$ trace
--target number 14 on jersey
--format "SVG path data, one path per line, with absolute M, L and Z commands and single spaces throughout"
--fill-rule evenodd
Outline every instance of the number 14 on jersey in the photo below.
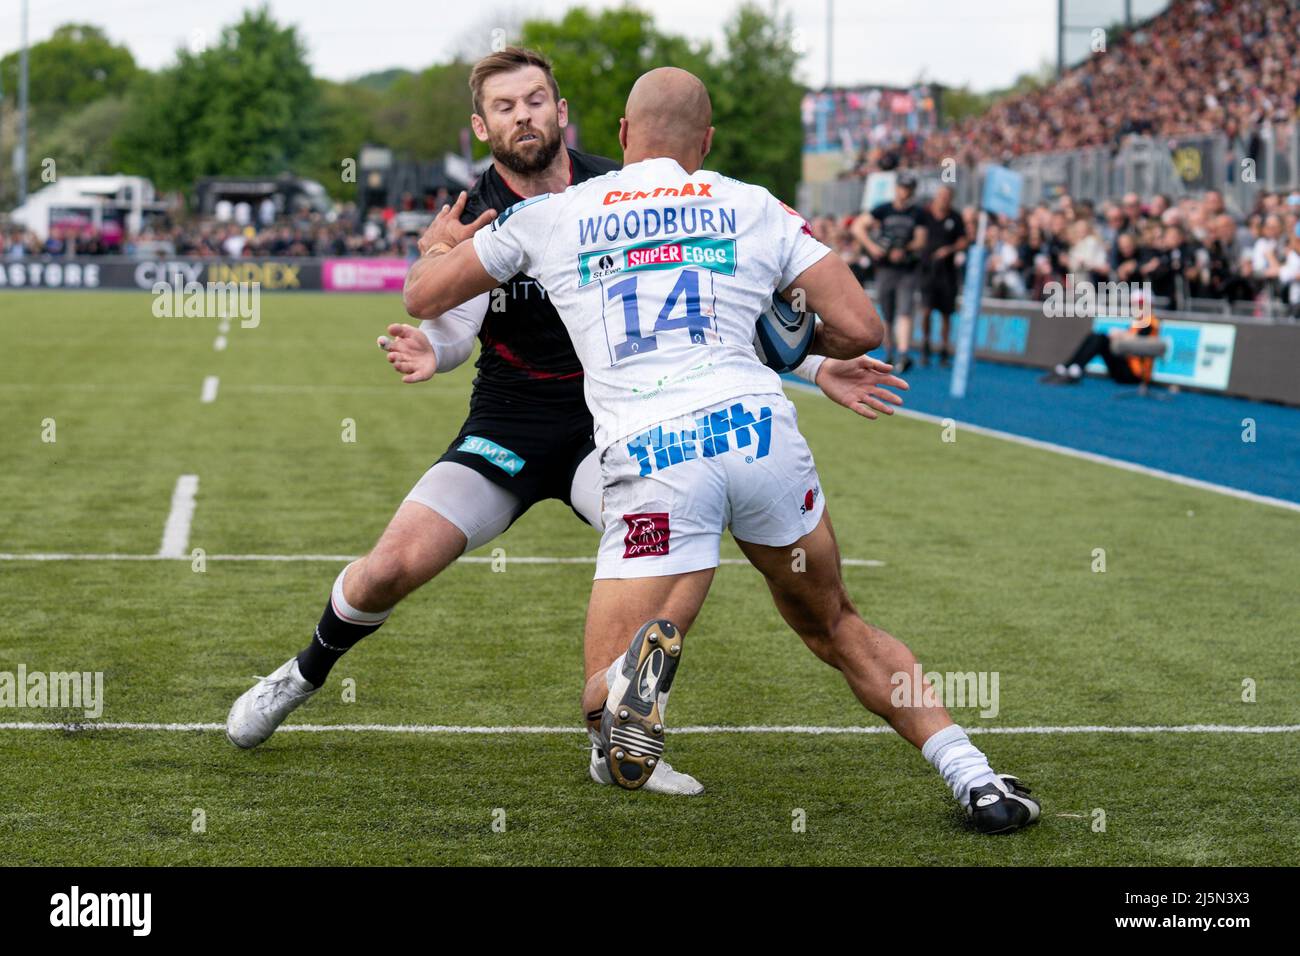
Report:
M 713 344 L 719 340 L 716 331 L 712 272 L 704 271 L 706 285 L 702 305 L 701 270 L 683 269 L 677 272 L 632 274 L 604 286 L 603 294 L 605 327 L 611 355 L 611 364 L 652 351 L 671 341 L 667 336 L 680 336 L 682 342 L 697 345 Z M 652 322 L 648 329 L 642 324 Z

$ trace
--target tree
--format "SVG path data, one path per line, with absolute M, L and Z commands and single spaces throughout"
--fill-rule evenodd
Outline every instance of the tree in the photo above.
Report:
M 375 87 L 362 82 L 338 83 L 325 80 L 317 80 L 321 107 L 320 136 L 313 147 L 308 149 L 294 171 L 320 182 L 335 199 L 348 200 L 355 198 L 355 181 L 344 181 L 344 160 L 357 160 L 360 146 L 365 143 L 381 141 L 378 118 L 384 95 Z
M 381 142 L 418 160 L 439 160 L 448 151 L 460 153 L 460 131 L 468 126 L 472 108 L 468 83 L 471 65 L 455 60 L 451 64 L 433 66 L 420 72 L 399 77 L 385 94 L 376 117 L 376 129 Z
M 726 54 L 714 72 L 711 86 L 716 130 L 713 149 L 705 165 L 737 178 L 764 186 L 780 198 L 793 205 L 801 170 L 802 140 L 801 103 L 805 88 L 793 76 L 799 56 L 791 46 L 792 23 L 789 14 L 768 16 L 758 6 L 748 3 L 740 7 L 725 28 Z
M 37 149 L 29 155 L 29 182 L 36 182 L 41 172 L 41 164 L 46 157 L 55 160 L 57 175 L 96 175 L 114 172 L 116 160 L 112 150 L 114 137 L 129 108 L 124 98 L 118 95 L 100 98 L 65 116 L 57 126 L 40 136 Z
M 570 120 L 577 125 L 580 145 L 588 151 L 616 158 L 622 155 L 616 134 L 630 87 L 642 73 L 659 66 L 676 66 L 693 72 L 709 86 L 714 108 L 715 141 L 705 166 L 764 186 L 792 202 L 800 173 L 802 141 L 800 106 L 804 90 L 793 74 L 799 57 L 790 46 L 791 22 L 788 15 L 770 15 L 750 3 L 740 8 L 727 26 L 725 54 L 717 57 L 709 44 L 694 45 L 683 37 L 658 32 L 651 14 L 630 6 L 594 14 L 582 8 L 571 9 L 560 21 L 529 20 L 523 26 L 522 43 L 546 54 L 552 60 L 562 93 L 568 93 Z
M 621 156 L 617 132 L 629 89 L 641 74 L 657 66 L 675 66 L 707 74 L 709 46 L 694 47 L 682 38 L 665 36 L 655 30 L 652 15 L 628 6 L 593 14 L 582 7 L 570 9 L 560 21 L 529 20 L 522 26 L 522 44 L 542 52 L 551 59 L 562 95 L 568 96 L 570 121 L 576 125 L 582 149 L 614 158 Z
M 197 177 L 208 175 L 269 175 L 293 170 L 318 148 L 322 137 L 320 91 L 306 61 L 303 46 L 294 27 L 278 27 L 265 7 L 245 13 L 239 24 L 223 29 L 218 44 L 196 53 L 180 49 L 176 65 L 141 80 L 130 92 L 132 106 L 116 145 L 122 161 L 138 174 L 150 176 L 160 188 L 189 187 Z
M 70 23 L 57 28 L 49 39 L 33 45 L 29 50 L 28 187 L 43 185 L 38 178 L 46 159 L 54 159 L 59 172 L 89 169 L 108 158 L 109 148 L 104 138 L 123 113 L 122 98 L 139 73 L 129 49 L 112 44 L 98 27 Z M 8 161 L 17 141 L 17 95 L 19 83 L 19 52 L 13 52 L 0 59 L 0 72 L 5 96 L 0 117 L 0 156 L 5 157 L 0 170 L 0 207 L 6 207 L 16 200 L 17 185 Z M 109 104 L 98 110 L 91 109 L 98 104 Z
M 123 95 L 138 71 L 133 56 L 126 47 L 114 45 L 98 27 L 81 24 L 67 24 L 57 28 L 49 39 L 31 46 L 29 50 L 29 99 L 32 127 L 51 128 L 67 111 L 76 110 L 102 97 Z M 19 52 L 15 51 L 0 59 L 0 74 L 7 97 L 16 97 L 19 84 Z
M 972 91 L 968 85 L 957 87 L 943 87 L 935 85 L 939 106 L 939 114 L 938 118 L 940 125 L 945 127 L 965 119 L 980 116 L 989 109 L 995 95 L 988 93 L 982 94 Z

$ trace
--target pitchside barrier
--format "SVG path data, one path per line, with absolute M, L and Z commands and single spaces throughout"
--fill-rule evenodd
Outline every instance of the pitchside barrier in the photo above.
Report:
M 1258 140 L 1250 148 L 1244 139 L 1230 140 L 1222 134 L 1162 138 L 1126 136 L 1117 149 L 1106 146 L 1020 156 L 1009 161 L 1009 167 L 1024 178 L 1023 202 L 1031 205 L 1054 202 L 1061 194 L 1069 194 L 1076 203 L 1085 200 L 1098 204 L 1134 192 L 1147 199 L 1159 192 L 1175 199 L 1219 189 L 1230 209 L 1240 217 L 1253 208 L 1260 191 L 1281 192 L 1300 190 L 1300 122 L 1262 128 Z M 837 166 L 827 162 L 830 154 L 821 154 L 822 169 L 816 171 L 828 178 L 800 182 L 797 207 L 810 216 L 847 216 L 864 211 L 864 177 L 835 178 Z M 982 165 L 912 168 L 919 180 L 921 198 L 928 197 L 942 183 L 955 189 L 954 202 L 960 209 L 978 203 Z M 837 169 L 851 166 L 854 156 L 844 155 Z
M 173 286 L 191 283 L 258 283 L 262 292 L 280 291 L 371 292 L 400 291 L 409 263 L 402 258 L 207 258 L 179 256 L 162 259 L 105 256 L 78 258 L 43 257 L 0 260 L 0 289 L 128 289 L 151 290 L 160 282 Z
M 125 257 L 41 258 L 0 260 L 0 289 L 134 289 L 150 292 L 157 284 L 258 282 L 261 291 L 400 292 L 409 262 L 396 258 L 286 258 L 210 259 L 187 257 L 143 260 Z M 1154 382 L 1300 406 L 1300 325 L 1206 312 L 1160 312 L 1162 337 L 1171 343 L 1165 356 L 1155 364 Z M 1103 330 L 1123 320 L 1117 317 L 1045 317 L 1040 303 L 984 298 L 979 308 L 973 354 L 982 359 L 1048 369 L 1069 356 L 1089 330 Z M 937 345 L 940 325 L 936 318 L 930 325 Z
M 1300 406 L 1300 325 L 1287 322 L 1275 323 L 1243 317 L 1157 310 L 1161 337 L 1170 343 L 1165 356 L 1154 363 L 1153 382 Z M 1048 369 L 1068 358 L 1088 332 L 1129 325 L 1130 319 L 1115 316 L 1045 317 L 1041 303 L 986 298 L 981 301 L 975 330 L 974 355 L 981 359 Z M 940 324 L 937 313 L 930 322 L 933 345 L 938 348 Z M 974 374 L 971 388 L 978 388 L 978 373 Z M 1098 371 L 1105 371 L 1099 358 L 1094 364 Z M 954 342 L 959 318 L 954 316 Z M 921 344 L 918 329 L 915 345 Z

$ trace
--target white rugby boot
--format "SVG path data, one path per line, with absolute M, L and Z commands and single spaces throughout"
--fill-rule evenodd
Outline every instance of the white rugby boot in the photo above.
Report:
M 641 789 L 653 793 L 688 796 L 698 795 L 704 792 L 704 786 L 693 776 L 677 771 L 665 761 L 661 759 Z M 589 729 L 592 745 L 590 752 L 589 773 L 592 780 L 601 785 L 614 785 L 614 781 L 610 773 L 604 751 L 597 733 Z
M 232 744 L 244 749 L 253 748 L 268 739 L 285 718 L 318 690 L 304 679 L 295 656 L 266 677 L 260 677 L 255 685 L 236 700 L 229 713 L 226 724 L 226 735 Z
M 658 619 L 645 623 L 635 634 L 625 655 L 613 663 L 607 673 L 609 690 L 599 727 L 600 750 L 604 754 L 606 771 L 615 784 L 625 789 L 639 789 L 653 782 L 655 772 L 663 761 L 665 727 L 663 714 L 682 648 L 683 636 L 669 620 Z

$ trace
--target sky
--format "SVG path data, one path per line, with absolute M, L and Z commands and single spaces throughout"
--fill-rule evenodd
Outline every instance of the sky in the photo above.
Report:
M 834 12 L 832 75 L 834 85 L 865 83 L 908 84 L 920 78 L 983 91 L 1007 86 L 1020 74 L 1055 60 L 1056 0 L 829 0 Z M 530 16 L 557 17 L 574 4 L 598 9 L 621 6 L 621 0 L 528 0 L 266 0 L 276 20 L 297 25 L 306 43 L 315 74 L 337 81 L 392 67 L 420 69 L 468 50 L 484 48 L 494 27 L 506 30 Z M 29 40 L 34 43 L 48 37 L 56 26 L 72 21 L 99 25 L 114 42 L 126 44 L 142 66 L 154 70 L 171 62 L 176 49 L 203 35 L 214 37 L 256 0 L 29 0 Z M 642 0 L 640 7 L 653 11 L 660 30 L 721 43 L 723 25 L 741 0 Z M 782 6 L 793 14 L 797 48 L 802 50 L 801 80 L 815 87 L 826 83 L 827 0 L 783 0 Z M 1070 23 L 1116 20 L 1124 0 L 1071 0 Z M 20 46 L 20 0 L 0 0 L 0 54 Z M 1163 5 L 1164 0 L 1131 0 L 1137 15 Z

